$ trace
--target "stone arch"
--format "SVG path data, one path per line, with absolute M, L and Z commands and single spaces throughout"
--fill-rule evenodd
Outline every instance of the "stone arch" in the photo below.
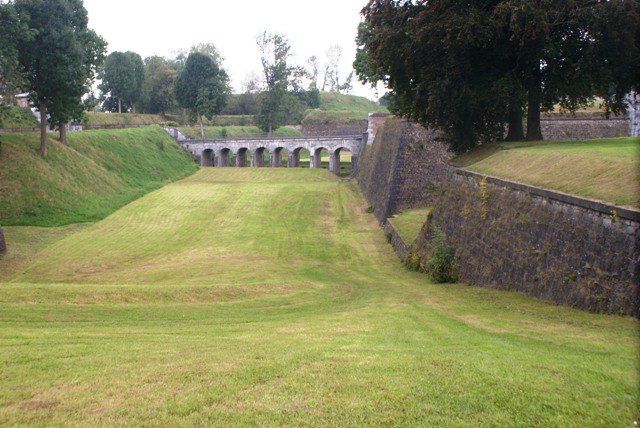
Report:
M 288 165 L 287 163 L 288 168 L 298 168 L 301 166 L 300 163 L 300 159 L 302 150 L 310 151 L 304 146 L 299 146 L 297 147 L 293 147 L 289 150 L 288 157 Z
M 277 146 L 269 153 L 270 157 L 270 166 L 273 168 L 277 168 L 282 167 L 282 157 L 283 153 L 286 149 L 285 148 L 281 146 Z
M 328 151 L 328 148 L 323 146 L 319 146 L 321 147 L 315 147 L 311 150 L 310 151 L 310 167 L 313 168 L 322 168 L 322 161 L 321 157 L 322 155 L 322 151 Z
M 213 167 L 215 164 L 215 159 L 214 150 L 209 148 L 203 150 L 201 155 L 200 164 L 203 167 Z
M 266 147 L 262 146 L 257 148 L 251 152 L 251 167 L 264 167 L 265 165 L 264 156 L 267 151 Z
M 333 151 L 330 155 L 330 165 L 329 167 L 330 171 L 339 176 L 341 172 L 341 153 L 346 152 L 350 153 L 351 157 L 352 169 L 353 171 L 353 159 L 354 161 L 353 153 L 351 147 L 347 146 L 340 146 Z
M 217 165 L 220 167 L 225 167 L 229 166 L 230 162 L 230 160 L 233 158 L 233 154 L 230 148 L 226 147 L 220 150 L 220 153 L 218 157 L 218 161 Z
M 249 151 L 249 149 L 245 147 L 243 147 L 238 149 L 236 156 L 236 160 L 235 165 L 237 167 L 247 167 L 247 155 Z

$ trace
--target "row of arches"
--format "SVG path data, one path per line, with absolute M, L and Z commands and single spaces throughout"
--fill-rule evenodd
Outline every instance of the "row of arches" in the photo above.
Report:
M 299 147 L 289 150 L 284 147 L 276 147 L 272 149 L 263 146 L 255 148 L 241 147 L 235 150 L 230 147 L 215 148 L 207 147 L 202 150 L 199 156 L 201 167 L 271 167 L 276 168 L 280 167 L 297 168 L 304 167 L 307 161 L 309 168 L 321 168 L 325 167 L 335 174 L 345 174 L 355 170 L 357 159 L 348 147 L 339 147 L 335 149 L 331 149 L 324 147 L 315 147 L 310 150 L 304 147 Z M 345 158 L 347 165 L 342 165 L 341 158 Z

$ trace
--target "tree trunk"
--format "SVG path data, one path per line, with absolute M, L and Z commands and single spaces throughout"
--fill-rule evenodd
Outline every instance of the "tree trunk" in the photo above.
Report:
M 530 77 L 528 87 L 528 103 L 527 126 L 526 141 L 534 141 L 543 140 L 541 128 L 540 117 L 541 117 L 540 110 L 542 98 L 542 74 L 540 62 L 540 56 L 538 55 L 540 42 L 536 40 L 534 48 L 534 51 L 531 76 Z
M 39 107 L 40 111 L 40 119 L 41 123 L 40 130 L 41 134 L 40 139 L 40 150 L 43 157 L 47 158 L 47 119 L 46 104 L 44 101 L 40 101 Z
M 202 115 L 200 112 L 197 112 L 198 121 L 200 129 L 200 134 L 202 139 L 206 138 L 205 137 L 203 124 Z
M 7 248 L 3 230 L 2 229 L 0 226 L 0 258 L 6 255 L 7 253 Z
M 543 139 L 540 120 L 541 116 L 540 112 L 541 100 L 541 90 L 540 84 L 536 85 L 531 85 L 528 96 L 528 103 L 527 126 L 526 141 L 538 141 Z M 537 81 L 539 82 L 539 70 Z
M 123 112 L 121 110 L 121 101 L 120 97 L 116 97 L 118 98 L 118 113 L 119 113 Z
M 523 141 L 525 138 L 523 126 L 523 119 L 522 110 L 518 104 L 512 104 L 510 108 L 509 114 L 508 133 L 504 141 Z
M 62 121 L 59 125 L 60 143 L 66 145 L 67 145 L 67 123 L 62 123 Z

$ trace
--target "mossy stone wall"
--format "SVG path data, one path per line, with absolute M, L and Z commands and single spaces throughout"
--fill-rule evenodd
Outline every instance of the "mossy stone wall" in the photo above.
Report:
M 431 240 L 435 226 L 445 232 L 448 243 L 456 247 L 460 280 L 470 284 L 509 290 L 516 290 L 548 301 L 592 311 L 640 316 L 639 292 L 640 284 L 640 212 L 611 207 L 568 196 L 546 191 L 538 192 L 531 188 L 495 179 L 489 180 L 467 172 L 452 170 L 451 179 L 442 185 L 430 216 L 412 250 L 419 253 L 425 261 L 433 251 Z

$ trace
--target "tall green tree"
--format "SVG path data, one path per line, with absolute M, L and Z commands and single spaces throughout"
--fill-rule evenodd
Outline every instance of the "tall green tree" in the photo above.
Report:
M 203 115 L 210 119 L 215 115 L 220 113 L 226 104 L 226 98 L 230 91 L 228 74 L 209 56 L 199 52 L 191 52 L 188 57 L 183 69 L 175 80 L 174 91 L 177 102 L 183 108 L 191 109 L 196 116 L 200 127 L 201 138 L 204 138 L 204 128 L 202 119 Z
M 382 80 L 391 90 L 392 107 L 397 112 L 444 131 L 444 137 L 456 151 L 464 151 L 476 144 L 501 137 L 505 124 L 509 124 L 508 138 L 523 139 L 522 114 L 527 111 L 527 140 L 541 139 L 540 113 L 558 104 L 570 112 L 591 102 L 596 95 L 603 97 L 608 108 L 614 111 L 621 110 L 624 103 L 622 95 L 631 88 L 630 77 L 635 73 L 632 59 L 637 51 L 635 36 L 638 26 L 638 0 L 482 0 L 478 1 L 452 0 L 415 1 L 371 0 L 362 12 L 365 19 L 358 32 L 359 49 L 354 64 L 360 80 L 373 83 Z
M 12 3 L 0 3 L 0 95 L 10 100 L 15 94 L 24 84 L 24 78 L 20 72 L 19 63 L 19 42 L 28 40 L 32 38 L 33 34 L 25 24 L 20 19 Z
M 175 98 L 173 92 L 173 88 L 177 74 L 176 70 L 171 65 L 165 58 L 158 56 L 153 56 L 145 59 L 145 75 L 142 100 L 144 113 L 160 113 L 164 115 L 175 103 Z
M 67 120 L 78 117 L 81 111 L 81 97 L 87 91 L 89 84 L 93 79 L 97 68 L 103 60 L 106 43 L 94 32 L 87 28 L 88 16 L 81 0 L 16 0 L 14 6 L 20 20 L 34 36 L 19 41 L 19 63 L 27 84 L 31 99 L 38 108 L 41 116 L 41 153 L 46 156 L 47 115 L 51 115 L 52 120 L 60 127 L 62 143 L 65 141 L 64 128 Z
M 118 108 L 117 112 L 122 114 L 122 105 L 124 104 L 132 107 L 132 109 L 135 113 L 135 104 L 141 99 L 145 75 L 144 64 L 139 54 L 132 52 L 116 52 L 111 53 L 105 60 L 104 67 L 101 74 L 102 82 L 100 88 L 104 94 L 110 93 L 111 97 L 117 98 Z
M 276 129 L 281 126 L 284 118 L 283 103 L 288 86 L 292 70 L 288 63 L 291 47 L 286 37 L 277 33 L 268 33 L 266 30 L 261 34 L 257 36 L 256 41 L 261 53 L 261 62 L 265 89 L 262 95 L 260 111 L 256 117 L 256 122 L 261 129 L 270 135 Z

